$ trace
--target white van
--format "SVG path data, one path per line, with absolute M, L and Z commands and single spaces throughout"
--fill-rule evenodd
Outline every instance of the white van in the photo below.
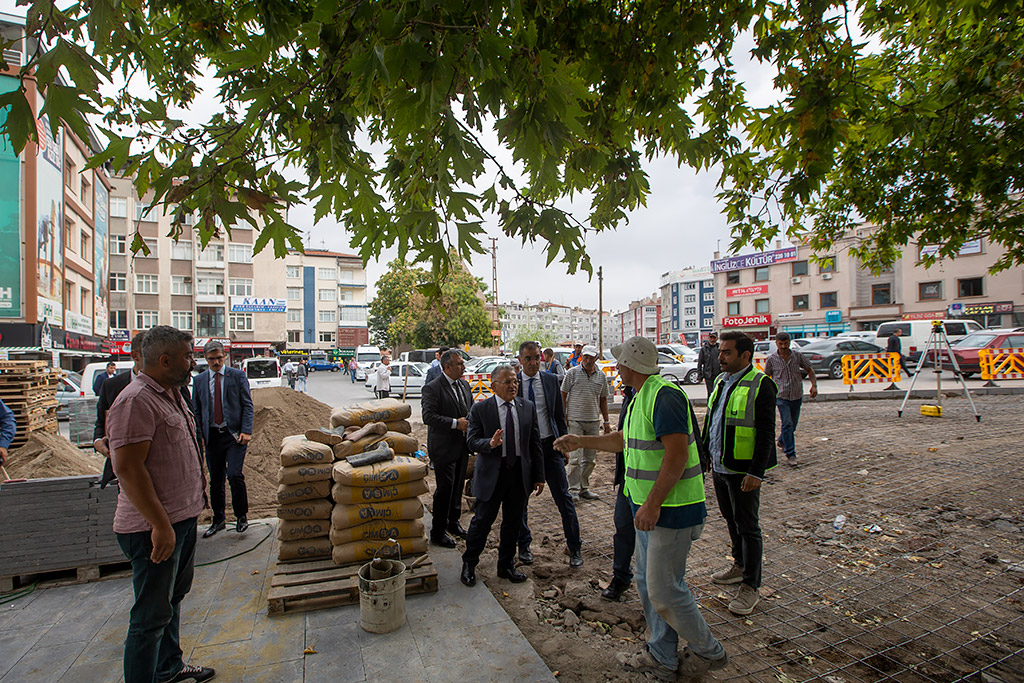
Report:
M 253 357 L 242 360 L 242 369 L 249 381 L 251 389 L 283 386 L 282 370 L 277 357 Z
M 901 330 L 901 341 L 903 354 L 908 361 L 917 362 L 932 331 L 934 320 L 902 320 L 882 323 L 877 330 L 875 343 L 885 349 L 888 339 L 896 328 Z M 956 342 L 969 334 L 983 329 L 981 325 L 973 320 L 942 320 L 947 337 L 951 343 Z
M 98 374 L 103 374 L 109 361 L 102 361 L 104 362 L 90 363 L 86 365 L 81 374 L 80 397 L 91 398 L 96 398 L 97 396 L 93 391 L 93 384 Z M 115 361 L 116 370 L 116 374 L 120 374 L 124 372 L 130 372 L 135 362 L 127 359 L 122 361 Z
M 367 376 L 367 371 L 371 369 L 382 360 L 380 349 L 376 346 L 370 345 L 359 345 L 356 349 L 355 359 L 357 363 L 356 380 L 365 380 Z

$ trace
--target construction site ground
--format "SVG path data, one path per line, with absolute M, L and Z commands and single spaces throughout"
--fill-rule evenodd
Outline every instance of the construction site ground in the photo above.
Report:
M 730 665 L 706 679 L 754 681 L 1017 681 L 1024 680 L 1024 427 L 1021 395 L 976 396 L 983 421 L 977 423 L 965 398 L 946 398 L 943 418 L 921 417 L 917 399 L 897 418 L 898 400 L 805 403 L 797 438 L 800 466 L 773 469 L 762 491 L 761 518 L 765 541 L 763 600 L 749 617 L 735 617 L 727 611 L 728 591 L 711 583 L 710 574 L 730 563 L 727 535 L 708 482 L 709 514 L 703 536 L 693 545 L 687 578 L 712 629 L 731 655 Z M 525 568 L 530 580 L 517 586 L 494 577 L 495 532 L 477 571 L 482 584 L 471 590 L 458 584 L 459 551 L 430 548 L 439 576 L 439 593 L 408 598 L 408 623 L 392 635 L 376 636 L 361 632 L 357 605 L 272 618 L 266 615 L 266 594 L 275 553 L 273 536 L 245 555 L 199 568 L 183 617 L 183 648 L 191 661 L 217 667 L 224 681 L 502 680 L 633 681 L 616 660 L 616 653 L 639 651 L 644 641 L 644 622 L 633 587 L 618 604 L 600 599 L 600 589 L 610 580 L 613 522 L 612 455 L 600 454 L 592 486 L 602 499 L 578 504 L 586 566 L 570 570 L 557 513 L 548 493 L 530 500 L 536 564 Z M 117 681 L 131 595 L 130 581 L 121 579 L 43 589 L 0 607 L 0 681 Z M 200 562 L 224 558 L 251 547 L 272 528 L 254 525 L 243 538 L 229 531 L 199 542 Z M 833 522 L 840 513 L 847 519 L 839 531 Z

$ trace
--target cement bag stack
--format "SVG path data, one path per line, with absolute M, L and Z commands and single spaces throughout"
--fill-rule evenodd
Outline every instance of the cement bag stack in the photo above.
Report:
M 279 484 L 277 495 L 279 524 L 277 534 L 280 543 L 278 558 L 283 561 L 318 559 L 330 557 L 332 546 L 329 536 L 333 502 L 330 497 L 334 455 L 330 446 L 308 440 L 302 435 L 286 437 L 283 441 L 280 457 Z
M 333 484 L 331 493 L 335 503 L 331 518 L 330 540 L 333 546 L 332 556 L 336 565 L 367 562 L 388 538 L 396 538 L 403 556 L 425 552 L 427 548 L 426 530 L 422 520 L 424 509 L 418 496 L 427 491 L 426 477 L 428 466 L 414 457 L 396 455 L 391 460 L 355 467 L 343 459 L 335 463 L 332 474 Z

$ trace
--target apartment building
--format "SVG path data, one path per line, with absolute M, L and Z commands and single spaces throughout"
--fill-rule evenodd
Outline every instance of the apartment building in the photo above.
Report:
M 283 261 L 287 303 L 286 342 L 288 351 L 308 353 L 325 352 L 335 348 L 338 354 L 352 354 L 358 345 L 368 343 L 366 288 L 366 274 L 359 256 L 323 250 L 306 249 L 304 253 L 290 252 Z
M 661 343 L 661 337 L 662 301 L 660 296 L 654 295 L 644 299 L 632 301 L 626 311 L 616 314 L 616 329 L 614 335 L 618 339 L 606 340 L 606 347 L 614 343 L 619 343 L 634 336 L 643 336 L 655 343 Z
M 714 278 L 709 267 L 691 267 L 676 271 L 672 271 L 662 274 L 659 282 L 661 305 L 659 343 L 677 343 L 684 340 L 691 346 L 698 344 L 699 340 L 706 337 L 716 326 L 714 286 Z
M 775 250 L 721 258 L 717 252 L 710 266 L 715 278 L 715 300 L 723 328 L 738 328 L 761 340 L 781 330 L 797 336 L 831 336 L 852 330 L 874 330 L 884 321 L 900 319 L 971 318 L 987 326 L 1024 325 L 1024 275 L 1018 268 L 991 275 L 987 269 L 1004 254 L 1003 249 L 982 239 L 967 243 L 955 259 L 944 259 L 927 268 L 920 260 L 923 254 L 935 253 L 935 246 L 912 243 L 903 248 L 902 257 L 889 269 L 876 275 L 868 270 L 850 253 L 849 247 L 870 234 L 874 227 L 864 225 L 839 242 L 832 253 L 819 255 L 818 261 L 812 260 L 812 252 L 805 244 L 776 245 Z
M 595 309 L 589 309 L 546 302 L 540 302 L 535 304 L 510 302 L 501 304 L 501 329 L 503 339 L 514 339 L 522 330 L 540 330 L 550 333 L 558 344 L 570 345 L 575 341 L 580 341 L 585 344 L 598 344 L 599 333 L 603 330 L 606 345 L 614 323 L 612 314 L 608 312 L 601 314 Z M 603 321 L 603 328 L 599 329 Z

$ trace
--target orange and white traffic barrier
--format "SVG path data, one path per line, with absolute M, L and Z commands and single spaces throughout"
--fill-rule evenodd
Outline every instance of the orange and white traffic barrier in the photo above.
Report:
M 842 356 L 843 384 L 850 385 L 852 392 L 854 384 L 889 382 L 890 386 L 886 389 L 896 389 L 895 383 L 900 381 L 900 353 L 878 353 L 876 354 L 851 354 Z
M 1024 348 L 1000 349 L 983 349 L 979 351 L 981 378 L 991 382 L 997 379 L 1024 379 Z M 995 386 L 993 383 L 987 386 Z

